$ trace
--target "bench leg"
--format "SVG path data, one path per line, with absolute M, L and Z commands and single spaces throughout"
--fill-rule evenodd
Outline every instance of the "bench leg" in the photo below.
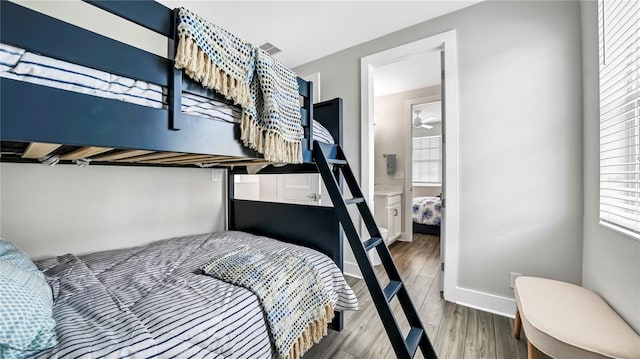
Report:
M 527 341 L 528 357 L 528 359 L 536 359 L 537 357 L 537 350 L 530 341 Z
M 520 310 L 516 309 L 516 313 L 514 323 L 514 336 L 516 339 L 520 339 L 520 334 L 521 330 L 522 322 L 519 311 Z

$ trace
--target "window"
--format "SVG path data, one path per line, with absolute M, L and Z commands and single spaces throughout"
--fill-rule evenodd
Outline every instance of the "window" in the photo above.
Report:
M 418 185 L 423 184 L 441 185 L 441 141 L 441 135 L 436 136 L 418 137 L 412 139 L 413 141 L 413 183 Z
M 631 233 L 636 237 L 640 236 L 640 50 L 639 27 L 640 15 L 640 1 L 620 1 L 598 0 L 600 98 L 600 220 L 604 223 Z

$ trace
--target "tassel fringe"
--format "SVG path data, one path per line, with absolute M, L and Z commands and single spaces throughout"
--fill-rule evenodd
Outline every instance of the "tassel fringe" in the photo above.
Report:
M 175 67 L 179 69 L 184 69 L 188 76 L 199 82 L 205 87 L 214 89 L 225 97 L 226 99 L 234 101 L 234 104 L 244 107 L 252 106 L 252 100 L 249 85 L 240 81 L 227 74 L 214 63 L 209 57 L 195 42 L 191 37 L 180 35 L 175 60 Z
M 214 89 L 227 98 L 243 108 L 250 108 L 254 107 L 249 84 L 240 81 L 230 76 L 217 66 L 192 38 L 180 35 L 175 61 L 175 68 L 184 69 L 188 76 L 201 83 L 205 87 Z M 244 145 L 264 155 L 265 160 L 275 164 L 288 163 L 298 164 L 303 162 L 302 153 L 302 143 L 298 141 L 289 141 L 283 138 L 280 134 L 261 128 L 256 121 L 244 110 L 241 121 L 241 139 Z
M 330 321 L 333 320 L 334 314 L 334 310 L 333 306 L 330 302 L 325 308 L 324 315 L 314 321 L 309 323 L 307 327 L 294 343 L 287 355 L 284 359 L 299 359 L 310 349 L 312 345 L 319 343 L 322 338 L 328 334 L 328 330 L 327 328 Z
M 249 114 L 244 112 L 241 121 L 241 139 L 244 145 L 262 154 L 267 161 L 277 164 L 287 163 L 298 164 L 303 162 L 302 151 L 302 145 L 301 141 L 288 141 L 283 138 L 277 133 L 262 129 Z

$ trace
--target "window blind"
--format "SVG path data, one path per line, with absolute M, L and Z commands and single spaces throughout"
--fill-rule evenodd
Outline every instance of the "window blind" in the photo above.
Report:
M 412 139 L 413 143 L 413 177 L 412 179 L 413 183 L 418 183 L 441 184 L 441 157 L 441 136 L 428 136 L 426 137 L 417 137 Z
M 600 102 L 600 221 L 640 234 L 640 25 L 640 0 L 598 0 Z

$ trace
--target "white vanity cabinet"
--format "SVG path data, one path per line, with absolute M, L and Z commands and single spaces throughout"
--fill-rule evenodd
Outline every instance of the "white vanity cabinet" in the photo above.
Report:
M 388 245 L 394 242 L 400 235 L 402 231 L 402 191 L 375 191 L 375 200 L 374 217 L 379 227 L 385 227 L 388 231 L 388 235 L 385 243 Z

